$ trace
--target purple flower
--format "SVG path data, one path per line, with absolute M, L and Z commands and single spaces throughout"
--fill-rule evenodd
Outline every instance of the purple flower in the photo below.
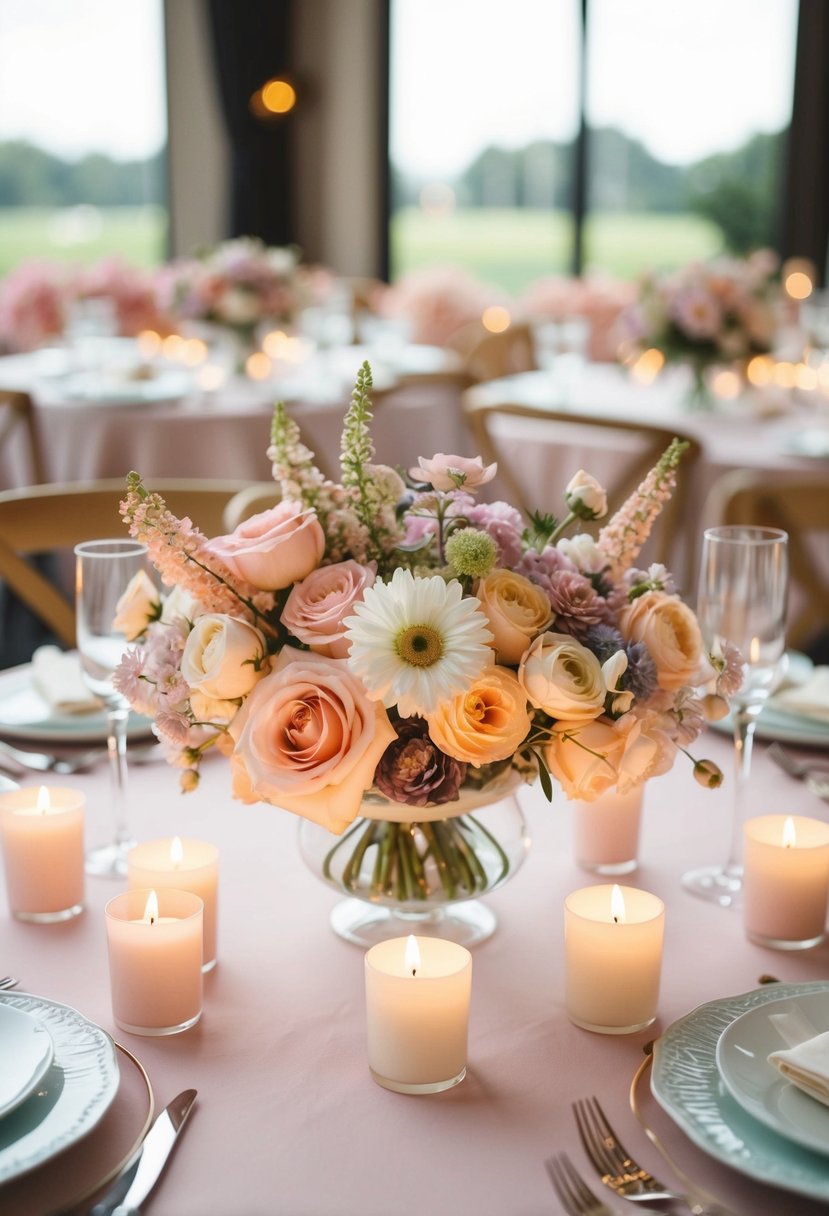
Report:
M 599 624 L 606 619 L 607 609 L 605 601 L 597 595 L 589 579 L 575 571 L 562 570 L 550 580 L 550 588 L 548 592 L 551 604 L 556 614 L 555 627 L 556 631 L 580 637 L 592 626 Z
M 506 502 L 500 501 L 490 503 L 476 502 L 471 496 L 465 495 L 462 502 L 456 498 L 456 503 L 470 524 L 486 532 L 496 543 L 498 550 L 498 566 L 514 570 L 521 557 L 524 522 L 520 512 Z
M 598 624 L 587 631 L 581 639 L 582 643 L 590 649 L 602 664 L 615 653 L 620 650 L 624 650 L 628 660 L 628 665 L 618 684 L 619 690 L 631 692 L 636 701 L 645 700 L 653 694 L 657 687 L 657 670 L 654 662 L 643 643 L 626 643 L 618 630 L 608 624 Z
M 446 755 L 430 739 L 425 718 L 409 717 L 394 723 L 399 738 L 385 749 L 375 772 L 374 781 L 379 790 L 395 801 L 414 806 L 437 805 L 458 799 L 460 785 L 465 778 L 467 765 Z
M 535 550 L 528 550 L 514 567 L 515 571 L 543 589 L 551 599 L 554 581 L 558 574 L 563 571 L 574 573 L 579 573 L 575 564 L 554 546 L 548 546 L 540 553 Z

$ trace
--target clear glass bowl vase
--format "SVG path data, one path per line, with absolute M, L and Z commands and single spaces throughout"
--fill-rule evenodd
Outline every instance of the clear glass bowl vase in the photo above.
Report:
M 332 910 L 331 925 L 346 940 L 367 947 L 385 939 L 411 934 L 442 937 L 471 947 L 492 935 L 497 924 L 495 913 L 480 899 L 512 876 L 522 864 L 530 842 L 516 790 L 522 779 L 512 772 L 489 788 L 462 792 L 459 800 L 437 807 L 418 807 L 397 803 L 372 790 L 363 798 L 363 814 L 339 837 L 309 820 L 300 820 L 299 837 L 300 852 L 312 872 L 347 897 Z

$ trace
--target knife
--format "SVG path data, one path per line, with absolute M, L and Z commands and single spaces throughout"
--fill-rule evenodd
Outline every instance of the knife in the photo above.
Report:
M 155 1185 L 162 1172 L 195 1101 L 197 1094 L 196 1089 L 187 1089 L 173 1099 L 155 1121 L 133 1157 L 104 1197 L 91 1210 L 88 1216 L 140 1216 L 140 1207 Z

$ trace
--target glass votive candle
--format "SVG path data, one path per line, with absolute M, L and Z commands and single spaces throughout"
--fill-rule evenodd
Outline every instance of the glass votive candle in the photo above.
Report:
M 193 1026 L 201 1017 L 203 997 L 202 951 L 203 947 L 203 901 L 193 893 L 171 889 L 132 889 L 110 900 L 105 908 L 113 1017 L 118 1027 L 135 1034 L 157 1036 L 179 1033 Z
M 374 1080 L 385 1088 L 405 1094 L 430 1094 L 448 1089 L 462 1082 L 466 1072 L 469 1007 L 471 994 L 472 955 L 464 946 L 442 939 L 409 936 L 387 940 L 372 947 L 365 955 L 365 979 L 369 1069 Z
M 574 844 L 576 861 L 581 868 L 593 873 L 608 876 L 628 874 L 637 867 L 640 825 L 644 783 L 621 795 L 613 788 L 590 802 L 573 801 Z
M 9 906 L 13 916 L 20 920 L 41 923 L 52 923 L 72 919 L 83 910 L 85 888 L 84 871 L 84 824 L 85 796 L 77 790 L 63 787 L 31 786 L 0 794 L 0 823 Z
M 216 846 L 208 842 L 189 838 L 172 837 L 143 842 L 132 848 L 127 857 L 127 879 L 129 888 L 177 889 L 190 891 L 202 899 L 204 906 L 203 933 L 203 970 L 207 972 L 216 966 L 217 958 L 217 921 L 219 852 Z
M 749 820 L 744 827 L 743 917 L 746 935 L 752 942 L 782 950 L 806 949 L 820 944 L 825 938 L 827 910 L 829 899 L 829 823 L 801 816 L 768 815 Z
M 615 884 L 588 887 L 573 892 L 565 898 L 564 914 L 566 1001 L 568 1016 L 574 1024 L 591 1031 L 610 1034 L 632 1033 L 650 1025 L 656 1017 L 664 935 L 664 903 L 650 892 Z

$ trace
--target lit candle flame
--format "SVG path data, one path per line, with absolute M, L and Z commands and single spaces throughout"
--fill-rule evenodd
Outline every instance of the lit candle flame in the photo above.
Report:
M 171 841 L 170 850 L 170 860 L 172 865 L 175 869 L 179 868 L 183 859 L 183 848 L 181 839 L 176 835 Z
M 614 923 L 623 923 L 626 917 L 624 897 L 620 888 L 617 884 L 613 884 L 611 896 L 611 913 Z
M 40 786 L 38 791 L 36 803 L 36 809 L 38 813 L 44 814 L 49 811 L 51 806 L 49 792 L 46 786 Z
M 796 846 L 796 834 L 794 822 L 792 816 L 787 816 L 784 824 L 782 841 L 783 847 L 790 848 Z
M 145 907 L 143 922 L 152 925 L 158 920 L 159 912 L 157 895 L 155 890 L 151 890 L 148 895 Z
M 751 637 L 749 645 L 749 656 L 750 662 L 755 663 L 759 662 L 761 655 L 761 641 L 759 637 Z
M 407 969 L 411 969 L 412 976 L 415 976 L 417 970 L 421 965 L 421 958 L 418 946 L 417 941 L 414 935 L 409 935 L 406 945 L 404 959 L 405 965 Z

